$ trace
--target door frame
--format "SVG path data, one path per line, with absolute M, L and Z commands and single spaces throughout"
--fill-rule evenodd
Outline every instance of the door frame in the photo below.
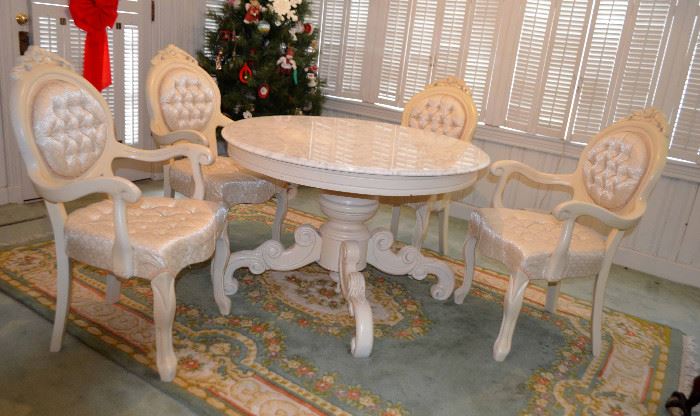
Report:
M 0 95 L 0 155 L 3 165 L 0 170 L 4 170 L 4 181 L 0 180 L 0 204 L 12 202 L 18 203 L 29 199 L 33 199 L 38 197 L 24 168 L 11 125 L 10 112 L 11 106 L 9 102 L 10 80 L 10 73 L 16 62 L 19 53 L 18 32 L 22 30 L 29 31 L 31 38 L 31 17 L 28 25 L 20 26 L 15 20 L 15 15 L 19 12 L 23 12 L 29 15 L 29 0 L 10 0 L 8 1 L 0 1 L 0 16 L 3 16 L 3 21 L 0 25 L 0 39 L 6 39 L 10 41 L 0 43 Z

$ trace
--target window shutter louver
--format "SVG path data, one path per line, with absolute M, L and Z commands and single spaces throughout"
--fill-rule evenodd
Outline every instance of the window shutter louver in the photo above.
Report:
M 545 55 L 545 44 L 550 19 L 551 0 L 529 0 L 526 4 L 511 88 L 506 119 L 506 126 L 528 131 L 530 130 L 529 125 L 534 111 L 535 95 L 540 84 Z
M 403 70 L 406 42 L 408 17 L 410 12 L 411 2 L 403 0 L 391 0 L 389 6 L 389 10 L 387 18 L 387 24 L 390 29 L 386 32 L 383 56 L 381 66 L 380 79 L 377 102 L 397 106 L 399 106 L 398 99 L 400 95 L 401 77 Z
M 209 15 L 210 12 L 220 15 L 223 11 L 225 0 L 209 0 L 205 3 L 206 13 L 204 23 L 204 27 L 205 33 L 217 32 L 218 26 L 215 19 L 211 18 Z M 204 54 L 208 56 L 212 56 L 212 51 L 210 51 L 206 40 L 203 46 L 203 50 Z
M 460 72 L 460 67 L 463 60 L 462 54 L 466 29 L 465 20 L 467 9 L 467 2 L 463 1 L 447 0 L 444 7 L 444 12 L 439 33 L 439 38 L 437 52 L 435 60 L 434 72 L 431 77 L 433 81 L 444 78 L 448 76 L 459 76 Z
M 578 142 L 585 142 L 607 124 L 604 120 L 605 112 L 611 92 L 616 60 L 619 52 L 619 46 L 626 17 L 628 2 L 621 0 L 601 0 L 595 13 L 593 26 L 582 74 L 579 83 L 578 97 L 574 110 L 574 117 L 571 138 Z
M 138 26 L 132 25 L 124 25 L 123 29 L 124 43 L 124 83 L 124 140 L 126 144 L 133 145 L 138 142 L 139 132 L 139 30 Z
M 684 85 L 683 92 L 678 111 L 675 120 L 673 120 L 673 133 L 671 137 L 670 144 L 669 155 L 684 160 L 700 163 L 699 155 L 700 153 L 700 121 L 700 32 L 696 29 L 694 34 L 692 56 L 689 70 Z
M 467 42 L 467 54 L 464 75 L 464 80 L 471 89 L 474 101 L 480 113 L 480 119 L 483 119 L 485 100 L 487 96 L 492 73 L 493 63 L 495 57 L 500 0 L 475 0 L 469 4 L 471 8 L 468 18 L 469 28 Z
M 569 115 L 569 111 L 574 93 L 574 85 L 578 71 L 590 9 L 590 3 L 586 0 L 563 0 L 551 43 L 551 51 L 546 73 L 539 111 L 537 132 L 541 134 L 564 139 L 566 125 Z
M 53 53 L 58 53 L 59 49 L 58 44 L 58 18 L 41 16 L 38 19 L 39 46 Z
M 409 40 L 404 72 L 405 76 L 403 82 L 404 91 L 399 104 L 401 106 L 413 96 L 423 90 L 426 85 L 430 81 L 433 61 L 433 40 L 436 21 L 436 15 L 434 5 L 435 1 L 421 0 L 417 0 L 412 11 Z
M 342 71 L 342 87 L 340 91 L 343 96 L 355 98 L 359 98 L 363 72 L 363 66 L 365 45 L 369 7 L 369 0 L 353 0 L 349 5 L 348 17 L 345 25 L 346 29 L 346 33 L 343 40 L 344 44 Z
M 326 0 L 324 3 L 323 14 L 320 31 L 319 52 L 319 74 L 326 82 L 325 92 L 330 95 L 340 95 L 338 78 L 339 74 L 342 49 L 344 16 L 345 9 L 343 0 Z
M 609 122 L 615 121 L 628 115 L 632 112 L 651 105 L 654 95 L 671 22 L 671 6 L 668 1 L 650 0 L 641 0 L 639 4 L 630 43 L 626 49 L 627 53 L 621 80 L 617 92 L 617 97 L 613 97 L 614 101 L 614 117 Z

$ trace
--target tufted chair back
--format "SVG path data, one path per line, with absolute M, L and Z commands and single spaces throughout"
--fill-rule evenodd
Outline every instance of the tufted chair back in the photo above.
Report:
M 404 108 L 401 125 L 427 130 L 459 139 L 468 141 L 472 140 L 478 119 L 477 111 L 473 101 L 469 87 L 459 78 L 450 77 L 435 82 L 426 87 L 423 91 L 411 98 Z
M 625 214 L 633 210 L 637 201 L 645 202 L 651 190 L 658 179 L 665 165 L 668 148 L 668 125 L 663 114 L 651 108 L 637 112 L 630 116 L 613 124 L 592 138 L 582 153 L 574 177 L 574 199 L 594 203 L 616 213 Z
M 33 46 L 22 58 L 21 64 L 14 68 L 11 75 L 15 82 L 12 93 L 13 110 L 11 115 L 20 150 L 31 179 L 36 183 L 35 179 L 49 177 L 61 181 L 112 175 L 111 164 L 114 146 L 120 145 L 115 139 L 112 118 L 104 98 L 81 76 L 75 72 L 71 64 L 57 55 Z
M 224 116 L 220 113 L 221 96 L 218 87 L 214 79 L 200 67 L 194 58 L 181 49 L 173 45 L 169 45 L 157 54 L 151 61 L 151 67 L 147 80 L 147 98 L 149 113 L 151 117 L 151 131 L 159 135 L 164 135 L 175 130 L 195 130 L 201 133 L 210 140 L 207 144 L 212 152 L 216 155 L 216 128 L 220 123 L 219 119 Z

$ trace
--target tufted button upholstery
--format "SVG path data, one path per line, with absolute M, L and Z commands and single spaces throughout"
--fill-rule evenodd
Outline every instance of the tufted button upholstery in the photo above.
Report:
M 220 202 L 224 202 L 227 206 L 243 203 L 262 203 L 270 199 L 280 188 L 273 183 L 237 166 L 229 157 L 217 156 L 213 164 L 202 167 L 205 189 L 204 199 Z M 187 196 L 191 196 L 194 191 L 194 183 L 190 161 L 186 159 L 181 159 L 172 163 L 170 171 L 170 180 L 172 188 L 177 190 Z
M 65 177 L 78 177 L 92 167 L 104 151 L 107 135 L 107 115 L 95 98 L 75 85 L 64 81 L 53 80 L 43 85 L 34 99 L 32 109 L 32 125 L 36 145 L 48 167 L 56 174 Z
M 646 171 L 649 160 L 647 147 L 642 139 L 633 133 L 623 133 L 625 134 L 602 138 L 587 148 L 582 155 L 584 182 L 588 193 L 592 200 L 598 204 L 608 209 L 613 210 L 623 207 L 630 199 L 638 187 Z
M 212 116 L 214 109 L 214 92 L 211 88 L 207 79 L 193 71 L 186 69 L 175 69 L 165 75 L 160 85 L 159 95 L 163 117 L 168 127 L 172 130 L 190 129 L 197 130 L 203 130 Z
M 214 252 L 216 238 L 224 227 L 227 211 L 220 203 L 197 200 L 178 200 L 160 197 L 145 197 L 127 207 L 127 223 L 134 256 L 134 275 L 149 279 L 165 271 L 176 273 L 188 265 L 207 260 Z M 96 267 L 112 270 L 112 250 L 115 239 L 113 205 L 112 200 L 105 200 L 72 212 L 68 217 L 65 228 L 68 256 Z
M 445 95 L 427 97 L 416 103 L 411 112 L 408 124 L 411 127 L 422 129 L 456 138 L 460 138 L 466 123 L 466 115 L 464 110 L 460 104 L 455 98 Z
M 520 210 L 500 208 L 485 208 L 472 211 L 468 233 L 478 239 L 479 252 L 485 256 L 499 261 L 508 267 L 510 271 L 522 270 L 529 279 L 544 279 L 544 271 L 548 260 L 558 243 L 564 224 L 548 214 Z M 588 227 L 577 223 L 574 228 L 566 267 L 560 278 L 595 275 L 600 270 L 605 250 L 605 237 Z

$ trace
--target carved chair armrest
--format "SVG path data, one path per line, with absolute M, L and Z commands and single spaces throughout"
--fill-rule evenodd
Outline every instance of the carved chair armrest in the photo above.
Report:
M 204 146 L 208 146 L 208 140 L 201 132 L 194 130 L 180 130 L 169 132 L 158 132 L 152 128 L 152 137 L 158 146 L 168 146 L 180 141 L 184 141 L 195 144 L 199 144 Z
M 236 122 L 222 113 L 217 113 L 219 114 L 215 116 L 216 118 L 216 125 L 222 127 L 224 127 L 230 124 Z
M 153 150 L 145 150 L 123 145 L 119 146 L 119 151 L 116 158 L 126 158 L 148 162 L 156 162 L 171 159 L 180 156 L 185 156 L 190 160 L 195 186 L 195 190 L 192 198 L 200 200 L 204 198 L 204 185 L 201 165 L 211 165 L 214 161 L 214 157 L 209 148 L 200 145 L 189 143 L 181 143 L 159 149 Z
M 99 193 L 105 193 L 110 195 L 114 199 L 122 199 L 128 202 L 136 202 L 141 196 L 142 192 L 137 186 L 128 180 L 120 177 L 112 176 L 103 176 L 75 181 L 65 182 L 46 177 L 33 177 L 32 179 L 40 195 L 49 202 L 60 203 L 71 201 L 90 194 Z
M 129 238 L 127 224 L 126 203 L 133 203 L 140 199 L 142 192 L 136 185 L 124 178 L 113 176 L 98 177 L 64 183 L 46 178 L 32 178 L 39 192 L 46 200 L 55 236 L 62 236 L 66 213 L 62 203 L 74 200 L 93 193 L 105 193 L 110 195 L 114 205 L 114 222 L 115 240 L 112 252 L 113 260 L 113 271 L 117 276 L 130 277 L 133 273 L 133 252 Z
M 511 160 L 502 160 L 493 163 L 490 168 L 491 173 L 495 176 L 500 177 L 497 187 L 493 197 L 493 207 L 498 208 L 503 208 L 502 194 L 511 175 L 515 173 L 519 173 L 529 179 L 538 183 L 548 185 L 562 185 L 572 188 L 572 174 L 553 174 L 541 172 L 527 165 L 517 161 Z
M 558 205 L 553 210 L 552 215 L 560 221 L 569 220 L 575 221 L 579 216 L 589 216 L 598 220 L 607 226 L 621 230 L 625 230 L 631 228 L 638 222 L 645 211 L 646 207 L 646 203 L 639 201 L 635 204 L 635 208 L 629 213 L 624 215 L 620 215 L 612 212 L 598 205 L 580 201 L 569 200 Z

